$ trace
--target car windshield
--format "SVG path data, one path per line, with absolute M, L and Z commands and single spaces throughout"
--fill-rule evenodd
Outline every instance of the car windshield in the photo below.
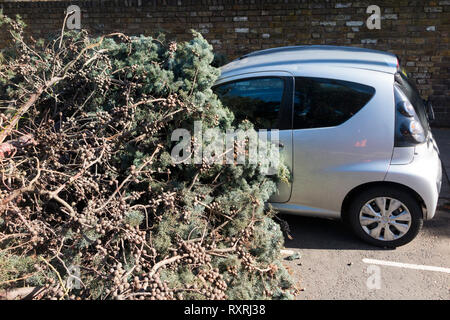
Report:
M 429 125 L 426 113 L 426 107 L 415 85 L 403 72 L 396 73 L 396 82 L 398 83 L 400 88 L 405 95 L 413 106 L 426 135 L 427 133 L 428 135 Z

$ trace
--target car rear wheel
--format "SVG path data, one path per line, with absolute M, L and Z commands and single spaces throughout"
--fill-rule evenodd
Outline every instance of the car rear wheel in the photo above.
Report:
M 391 187 L 376 187 L 361 193 L 353 199 L 348 212 L 348 220 L 354 232 L 362 239 L 367 242 L 376 246 L 385 247 L 395 247 L 403 245 L 409 242 L 415 238 L 419 232 L 423 224 L 422 211 L 420 205 L 415 198 L 408 193 L 402 190 L 398 190 Z

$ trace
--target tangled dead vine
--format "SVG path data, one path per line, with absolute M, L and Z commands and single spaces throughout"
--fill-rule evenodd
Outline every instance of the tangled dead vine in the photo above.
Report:
M 0 289 L 2 298 L 67 299 L 241 299 L 289 298 L 290 279 L 279 260 L 283 238 L 279 227 L 264 208 L 264 203 L 275 189 L 277 178 L 261 175 L 260 165 L 229 166 L 215 163 L 191 164 L 174 164 L 170 158 L 171 142 L 170 133 L 176 128 L 192 128 L 194 120 L 201 120 L 205 128 L 218 127 L 224 131 L 234 126 L 251 127 L 249 123 L 235 123 L 232 113 L 220 103 L 211 88 L 220 71 L 210 65 L 213 59 L 210 45 L 197 33 L 186 43 L 167 42 L 163 38 L 137 37 L 115 34 L 92 38 L 85 32 L 63 32 L 51 41 L 25 40 L 22 21 L 11 19 L 0 13 L 0 24 L 9 29 L 14 45 L 2 52 L 0 70 Z

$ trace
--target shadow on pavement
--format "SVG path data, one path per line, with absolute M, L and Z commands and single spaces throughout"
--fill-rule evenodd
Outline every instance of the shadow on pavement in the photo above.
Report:
M 432 220 L 425 221 L 422 231 L 437 237 L 443 237 L 450 238 L 450 201 L 444 201 L 442 205 L 439 206 L 435 216 Z
M 443 198 L 450 199 L 450 187 L 448 183 L 448 177 L 444 176 L 450 174 L 450 128 L 432 128 L 432 132 L 435 139 L 438 145 L 440 152 L 440 158 L 442 162 L 443 168 L 443 184 L 440 195 Z
M 289 225 L 293 240 L 285 239 L 285 247 L 295 249 L 325 249 L 348 250 L 389 250 L 369 245 L 363 242 L 358 237 L 354 236 L 352 232 L 343 222 L 325 219 L 313 218 L 288 215 L 280 215 L 280 218 L 286 221 Z
M 365 243 L 354 235 L 348 226 L 340 221 L 316 218 L 304 217 L 289 215 L 280 215 L 280 218 L 284 220 L 288 223 L 291 232 L 292 240 L 285 238 L 285 247 L 289 249 L 319 249 L 352 250 L 396 250 L 376 247 Z M 421 233 L 426 233 L 433 236 L 450 238 L 450 203 L 442 205 L 433 220 L 425 221 Z

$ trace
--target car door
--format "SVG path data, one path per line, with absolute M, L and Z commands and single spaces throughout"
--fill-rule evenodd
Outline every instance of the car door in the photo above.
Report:
M 220 80 L 214 88 L 214 90 L 223 104 L 231 109 L 235 115 L 236 123 L 245 120 L 251 121 L 255 126 L 255 130 L 268 130 L 268 138 L 278 133 L 278 142 L 272 141 L 278 145 L 280 153 L 280 158 L 291 171 L 292 169 L 292 107 L 293 95 L 292 91 L 294 81 L 292 75 L 286 72 L 260 72 L 256 73 L 250 73 Z M 276 193 L 272 195 L 269 201 L 282 203 L 289 201 L 292 186 L 290 182 L 279 182 Z
M 385 85 L 387 91 L 381 91 L 375 96 L 375 87 L 354 82 L 332 79 L 309 77 L 295 77 L 293 120 L 294 171 L 294 181 L 290 204 L 295 205 L 296 210 L 304 213 L 327 214 L 334 218 L 340 211 L 340 206 L 346 194 L 354 187 L 372 181 L 383 181 L 388 168 L 392 153 L 393 141 L 391 121 L 385 121 L 392 118 L 392 103 L 388 103 L 392 96 L 392 90 L 388 91 L 389 85 Z M 376 88 L 383 90 L 384 86 L 380 85 Z

